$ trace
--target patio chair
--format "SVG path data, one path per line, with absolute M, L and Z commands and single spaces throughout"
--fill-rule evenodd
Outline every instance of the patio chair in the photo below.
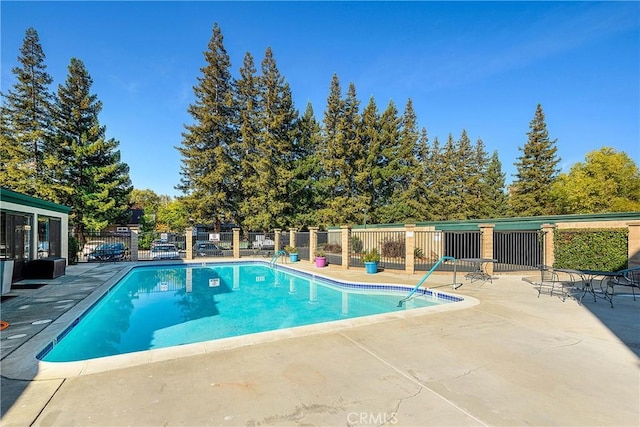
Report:
M 567 292 L 563 282 L 559 278 L 558 274 L 552 267 L 544 265 L 539 265 L 540 273 L 539 278 L 531 278 L 525 277 L 523 280 L 534 285 L 538 293 L 538 299 L 543 292 L 543 291 L 548 289 L 551 296 L 553 296 L 554 291 L 559 287 L 563 302 L 566 300 Z
M 620 275 L 615 277 L 607 282 L 607 294 L 608 292 L 612 300 L 614 293 L 614 287 L 617 285 L 622 286 L 626 286 L 631 288 L 634 302 L 635 300 L 636 302 L 635 289 L 640 287 L 640 267 L 630 269 L 622 270 Z M 609 288 L 612 290 L 609 292 Z

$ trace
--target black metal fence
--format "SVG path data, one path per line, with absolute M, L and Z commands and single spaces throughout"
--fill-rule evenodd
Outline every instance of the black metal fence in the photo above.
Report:
M 100 232 L 89 232 L 85 231 L 82 235 L 71 233 L 70 235 L 77 239 L 79 247 L 79 251 L 77 255 L 78 262 L 126 261 L 131 259 L 131 232 L 106 231 Z
M 536 230 L 529 231 L 494 231 L 493 236 L 494 258 L 498 261 L 494 265 L 494 271 L 501 272 L 516 271 L 533 269 L 544 263 L 543 256 L 543 238 L 542 233 Z
M 313 261 L 313 254 L 310 248 L 310 232 L 297 232 L 295 239 L 295 245 L 298 249 L 299 253 L 299 258 L 301 259 Z
M 480 231 L 437 231 L 415 231 L 414 265 L 416 271 L 426 271 L 432 268 L 442 256 L 446 256 L 458 259 L 481 258 L 482 236 Z M 494 272 L 504 272 L 530 270 L 544 263 L 543 249 L 544 235 L 540 230 L 502 230 L 493 232 L 493 244 Z M 348 249 L 350 266 L 363 268 L 362 255 L 375 248 L 380 255 L 379 267 L 392 270 L 406 270 L 406 232 L 402 230 L 374 229 L 368 230 L 351 230 Z M 85 232 L 82 236 L 73 235 L 79 242 L 78 262 L 131 259 L 131 232 L 104 231 L 99 233 Z M 138 245 L 137 260 L 144 260 L 186 257 L 186 237 L 184 233 L 151 233 L 138 233 Z M 310 232 L 296 232 L 295 245 L 298 249 L 300 259 L 313 261 L 316 250 L 324 250 L 328 263 L 335 265 L 342 265 L 342 230 L 317 231 L 317 248 L 310 248 Z M 233 232 L 215 233 L 198 233 L 193 236 L 193 257 L 233 257 Z M 270 256 L 290 243 L 289 232 L 282 232 L 280 236 L 280 248 L 275 248 L 275 233 L 250 232 L 245 234 L 239 243 L 240 256 Z M 474 266 L 458 261 L 458 270 L 465 271 Z M 445 263 L 438 270 L 450 270 L 452 266 Z
M 379 267 L 387 269 L 402 270 L 406 269 L 406 232 L 393 230 L 354 230 L 351 234 L 350 243 L 350 255 L 349 266 L 365 267 L 362 259 L 362 255 L 375 249 L 380 256 Z

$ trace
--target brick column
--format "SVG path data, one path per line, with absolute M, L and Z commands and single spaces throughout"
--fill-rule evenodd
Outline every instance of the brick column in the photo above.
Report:
M 415 270 L 415 260 L 414 256 L 415 244 L 415 224 L 406 224 L 405 227 L 406 231 L 405 236 L 406 243 L 405 244 L 405 272 L 408 274 L 414 274 Z
M 309 227 L 309 235 L 310 261 L 314 262 L 315 258 L 315 253 L 317 249 L 317 239 L 318 227 Z
M 232 229 L 233 237 L 232 235 L 233 258 L 240 258 L 240 228 L 234 228 Z
M 632 268 L 640 266 L 640 222 L 632 222 L 628 224 L 628 268 Z
M 193 231 L 194 231 L 193 227 L 187 227 L 185 231 L 186 248 L 186 259 L 188 260 L 192 260 L 193 258 Z
M 350 226 L 341 226 L 342 232 L 341 242 L 342 250 L 342 269 L 349 269 L 349 259 L 350 255 L 349 250 L 349 242 L 351 234 L 351 230 Z
M 543 256 L 543 264 L 550 266 L 553 266 L 555 260 L 554 247 L 554 232 L 557 227 L 555 224 L 542 224 L 541 228 L 543 232 L 544 239 Z
M 131 230 L 130 249 L 130 255 L 131 261 L 138 261 L 139 259 L 138 252 L 139 248 L 138 237 L 138 230 Z
M 479 224 L 481 235 L 481 239 L 480 258 L 490 259 L 494 259 L 493 250 L 493 232 L 496 224 Z M 493 262 L 485 263 L 485 271 L 487 274 L 492 275 L 494 270 Z
M 289 245 L 292 247 L 297 247 L 296 244 L 296 235 L 297 229 L 295 228 L 290 228 L 289 231 Z
M 277 251 L 281 250 L 280 242 L 281 236 L 281 229 L 274 229 L 274 255 Z

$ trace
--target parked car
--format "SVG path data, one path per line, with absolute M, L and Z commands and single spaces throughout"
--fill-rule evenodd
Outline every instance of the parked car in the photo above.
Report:
M 256 236 L 256 240 L 252 243 L 252 248 L 254 249 L 267 250 L 274 250 L 275 246 L 275 241 L 269 238 L 258 238 L 258 236 Z
M 174 244 L 164 243 L 160 243 L 154 245 L 151 250 L 151 257 L 153 260 L 168 259 L 180 259 L 180 254 L 178 248 Z
M 98 240 L 94 241 L 90 241 L 84 244 L 82 251 L 82 255 L 87 256 L 92 252 L 95 251 L 98 246 L 103 245 L 107 242 L 99 240 Z
M 105 243 L 98 246 L 93 251 L 88 254 L 88 261 L 115 261 L 128 260 L 130 256 L 128 248 L 121 242 L 117 242 L 115 243 Z
M 222 256 L 223 252 L 221 248 L 214 243 L 210 242 L 197 242 L 194 246 L 193 250 L 194 256 L 205 257 L 218 256 Z

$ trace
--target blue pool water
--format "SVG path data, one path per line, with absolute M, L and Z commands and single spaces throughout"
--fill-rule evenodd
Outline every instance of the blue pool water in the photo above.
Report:
M 40 359 L 50 362 L 75 361 L 212 340 L 273 330 L 423 307 L 452 301 L 435 300 L 430 297 L 417 298 L 399 308 L 398 301 L 408 293 L 406 288 L 379 285 L 367 290 L 362 286 L 336 283 L 281 269 L 274 269 L 263 263 L 229 263 L 225 264 L 135 267 L 73 327 L 68 329 L 62 339 L 45 349 Z

